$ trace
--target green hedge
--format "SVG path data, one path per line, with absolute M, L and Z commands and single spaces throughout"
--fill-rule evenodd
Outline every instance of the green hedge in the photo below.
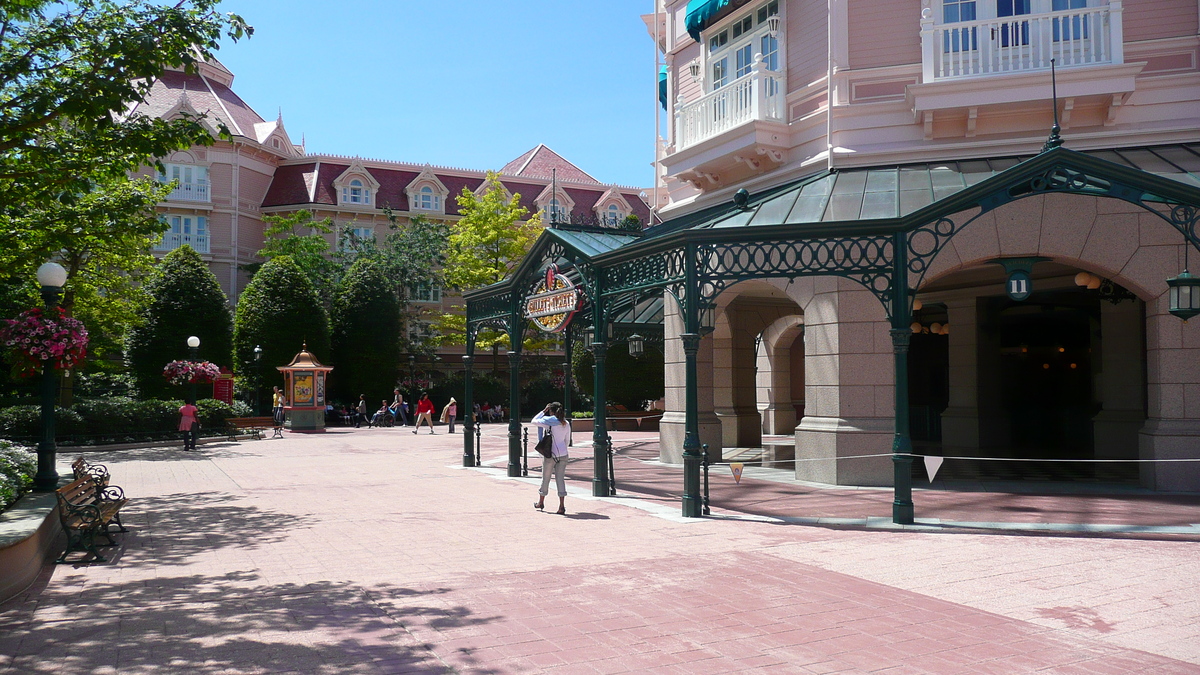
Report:
M 184 403 L 180 400 L 139 400 L 123 397 L 84 399 L 69 408 L 56 408 L 55 432 L 59 442 L 86 444 L 131 442 L 172 438 L 178 435 L 179 409 Z M 0 409 L 0 437 L 31 443 L 38 442 L 41 434 L 40 406 L 26 405 Z M 213 432 L 218 433 L 224 429 L 224 418 L 242 417 L 251 415 L 250 407 L 240 402 L 229 405 L 214 399 L 202 399 L 197 404 L 202 433 Z
M 31 448 L 22 447 L 0 439 L 0 511 L 2 511 L 31 489 L 37 469 L 37 457 Z

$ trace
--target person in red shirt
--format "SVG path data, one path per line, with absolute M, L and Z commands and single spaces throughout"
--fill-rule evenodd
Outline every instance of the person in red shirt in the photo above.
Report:
M 421 426 L 422 421 L 428 422 L 431 434 L 435 434 L 432 419 L 435 410 L 434 406 L 427 393 L 422 393 L 421 397 L 417 404 L 417 416 L 415 426 L 413 433 L 416 434 Z

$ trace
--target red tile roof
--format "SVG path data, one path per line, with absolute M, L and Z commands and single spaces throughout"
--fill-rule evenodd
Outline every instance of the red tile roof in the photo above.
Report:
M 163 117 L 177 107 L 182 97 L 197 112 L 206 114 L 212 122 L 220 121 L 227 125 L 233 133 L 253 137 L 253 125 L 264 121 L 259 115 L 226 86 L 194 74 L 189 74 L 177 71 L 166 71 L 153 84 L 146 98 L 134 107 L 133 112 L 153 117 Z
M 559 180 L 574 182 L 600 184 L 597 180 L 547 147 L 543 143 L 539 145 L 506 165 L 499 172 L 505 175 L 550 179 L 555 176 Z
M 309 196 L 308 185 L 316 166 L 315 162 L 297 165 L 281 166 L 276 169 L 274 177 L 265 197 L 262 206 L 267 207 L 309 203 Z M 306 174 L 311 176 L 306 180 Z

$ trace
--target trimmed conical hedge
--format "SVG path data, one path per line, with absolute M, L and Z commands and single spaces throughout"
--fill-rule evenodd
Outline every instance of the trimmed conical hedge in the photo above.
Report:
M 375 407 L 382 398 L 391 401 L 400 362 L 399 338 L 401 329 L 399 304 L 392 284 L 379 266 L 366 259 L 360 259 L 352 265 L 342 280 L 333 309 L 332 365 L 336 366 L 332 379 L 333 396 L 342 401 L 356 402 L 360 394 L 366 394 L 369 406 Z

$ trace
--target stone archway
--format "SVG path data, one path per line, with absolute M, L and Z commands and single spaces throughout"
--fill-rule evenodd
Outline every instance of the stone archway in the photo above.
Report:
M 1200 385 L 1193 384 L 1200 380 L 1200 323 L 1185 323 L 1169 314 L 1166 279 L 1182 271 L 1185 245 L 1178 231 L 1144 208 L 1116 199 L 1082 195 L 1051 193 L 1024 198 L 983 214 L 952 237 L 932 261 L 921 288 L 952 273 L 977 268 L 999 257 L 1043 256 L 1057 263 L 1098 274 L 1129 290 L 1145 303 L 1145 329 L 1141 337 L 1145 361 L 1145 420 L 1138 433 L 1138 452 L 1141 459 L 1195 458 L 1195 449 L 1200 443 Z M 1193 489 L 1200 484 L 1200 467 L 1193 463 L 1165 464 L 1142 464 L 1141 484 L 1158 490 Z M 969 307 L 957 307 L 950 324 L 974 323 Z M 1129 426 L 1130 410 L 1099 423 Z M 970 220 L 976 212 L 951 215 L 958 223 Z M 1133 317 L 1110 318 L 1128 323 Z
M 761 347 L 758 354 L 758 404 L 762 420 L 762 430 L 764 434 L 792 434 L 803 413 L 804 395 L 804 324 L 803 315 L 790 315 L 777 319 L 761 332 Z

